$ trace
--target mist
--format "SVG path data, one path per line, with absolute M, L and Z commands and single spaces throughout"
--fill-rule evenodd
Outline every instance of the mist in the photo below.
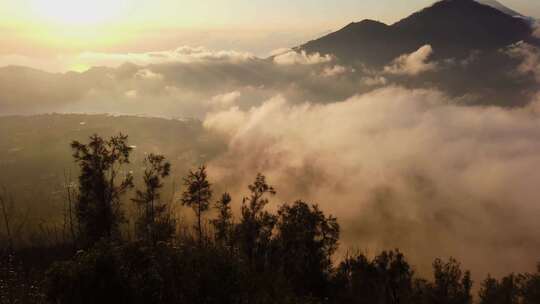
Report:
M 511 110 L 494 107 L 469 107 L 456 105 L 456 101 L 435 90 L 412 90 L 399 87 L 387 87 L 340 102 L 323 105 L 290 103 L 280 95 L 244 112 L 236 108 L 209 114 L 203 122 L 206 128 L 226 135 L 229 139 L 229 152 L 212 162 L 210 167 L 219 184 L 224 183 L 236 192 L 252 178 L 244 172 L 264 172 L 278 190 L 278 201 L 291 201 L 301 198 L 319 204 L 326 211 L 338 217 L 343 226 L 344 238 L 342 244 L 345 249 L 359 249 L 374 252 L 386 248 L 399 248 L 412 255 L 416 263 L 426 268 L 430 265 L 421 263 L 442 255 L 458 257 L 466 266 L 482 273 L 495 270 L 505 273 L 515 269 L 526 269 L 535 264 L 540 244 L 536 237 L 540 231 L 537 182 L 540 177 L 540 156 L 537 152 L 540 147 L 539 102 L 533 103 L 529 107 Z
M 538 49 L 522 42 L 499 52 L 512 63 L 512 69 L 505 74 L 506 85 L 518 92 L 503 106 L 475 101 L 491 99 L 490 91 L 473 88 L 462 94 L 444 82 L 448 75 L 470 67 L 482 60 L 482 54 L 473 53 L 465 60 L 434 61 L 431 56 L 437 51 L 426 45 L 381 67 L 346 64 L 331 54 L 312 54 L 288 49 L 275 51 L 273 57 L 262 59 L 247 53 L 183 47 L 170 51 L 133 54 L 85 54 L 91 65 L 104 64 L 83 73 L 50 74 L 13 68 L 3 70 L 2 113 L 29 114 L 48 112 L 77 113 L 143 114 L 149 116 L 198 119 L 206 131 L 223 139 L 228 149 L 208 161 L 210 175 L 218 189 L 234 193 L 237 205 L 253 177 L 245 172 L 263 172 L 279 192 L 270 208 L 302 198 L 320 205 L 323 210 L 337 217 L 344 228 L 340 256 L 351 250 L 359 250 L 373 253 L 383 249 L 399 248 L 409 255 L 420 271 L 428 271 L 435 256 L 456 257 L 479 275 L 495 271 L 499 274 L 530 269 L 537 261 L 540 244 L 536 237 L 540 232 L 537 182 L 540 178 L 540 100 L 538 93 Z M 525 80 L 527 90 L 521 89 Z
M 85 72 L 50 73 L 23 67 L 12 66 L 0 69 L 0 110 L 3 115 L 15 114 L 64 113 L 104 113 L 204 119 L 206 114 L 215 110 L 217 97 L 235 92 L 237 96 L 234 104 L 245 110 L 278 95 L 284 96 L 291 103 L 311 102 L 321 104 L 336 102 L 386 86 L 395 85 L 411 88 L 436 89 L 448 95 L 462 104 L 480 105 L 496 105 L 505 107 L 524 106 L 534 100 L 538 85 L 538 48 L 526 43 L 519 43 L 500 50 L 495 55 L 473 52 L 464 59 L 433 59 L 438 51 L 428 44 L 408 54 L 403 54 L 384 66 L 367 66 L 363 64 L 345 62 L 332 55 L 285 49 L 276 50 L 270 58 L 259 58 L 250 53 L 227 50 L 215 51 L 200 47 L 183 46 L 173 50 L 144 53 L 87 53 L 81 55 L 82 64 L 93 67 Z M 487 70 L 492 77 L 484 77 Z

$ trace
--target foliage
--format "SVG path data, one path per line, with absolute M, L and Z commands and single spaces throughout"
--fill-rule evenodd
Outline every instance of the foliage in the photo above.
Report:
M 80 167 L 81 172 L 79 178 L 79 193 L 76 210 L 80 231 L 80 237 L 85 245 L 90 245 L 102 238 L 109 238 L 118 237 L 119 225 L 123 219 L 120 203 L 120 199 L 133 185 L 133 176 L 128 172 L 118 181 L 122 165 L 129 164 L 129 156 L 132 149 L 128 144 L 128 137 L 121 134 L 106 140 L 96 135 L 91 136 L 88 144 L 84 144 L 77 141 L 72 142 L 73 156 Z
M 209 209 L 212 194 L 211 186 L 207 179 L 206 166 L 200 166 L 197 170 L 189 172 L 188 176 L 184 180 L 185 191 L 183 193 L 181 201 L 184 206 L 187 206 L 192 208 L 197 218 L 197 224 L 196 228 L 198 233 L 198 239 L 200 244 L 203 238 L 202 223 L 202 214 Z
M 340 301 L 350 303 L 419 303 L 414 301 L 413 281 L 412 281 L 414 274 L 404 256 L 400 251 L 397 250 L 393 251 L 384 251 L 379 255 L 371 259 L 362 254 L 346 258 L 337 268 L 334 281 L 337 297 Z
M 339 226 L 335 217 L 326 217 L 316 204 L 311 206 L 304 202 L 298 201 L 291 205 L 283 205 L 278 212 L 278 218 L 276 227 L 278 232 L 276 238 L 278 244 L 280 261 L 283 265 L 284 274 L 299 293 L 305 296 L 323 296 L 325 287 L 328 283 L 332 268 L 332 257 L 337 248 L 339 236 Z M 315 295 L 311 293 L 317 291 Z
M 136 191 L 136 197 L 131 200 L 139 207 L 139 216 L 136 220 L 136 237 L 140 239 L 155 245 L 158 242 L 165 242 L 170 240 L 175 231 L 175 222 L 170 212 L 169 206 L 161 201 L 160 189 L 163 188 L 162 179 L 170 175 L 170 163 L 165 162 L 165 157 L 160 155 L 150 154 L 145 159 L 146 168 L 143 177 L 145 188 L 143 191 L 139 190 Z
M 241 221 L 237 227 L 237 232 L 242 250 L 250 263 L 256 264 L 259 269 L 265 266 L 268 259 L 268 253 L 270 245 L 270 241 L 274 227 L 276 223 L 276 216 L 271 214 L 263 209 L 269 202 L 265 195 L 275 195 L 276 192 L 273 187 L 267 184 L 265 176 L 258 174 L 253 184 L 248 186 L 251 193 L 249 197 L 244 198 L 241 209 Z
M 216 242 L 222 245 L 227 246 L 231 246 L 233 238 L 232 234 L 233 230 L 233 218 L 231 206 L 232 199 L 229 193 L 224 193 L 220 199 L 215 203 L 215 208 L 218 212 L 218 216 L 216 219 L 210 220 L 215 230 L 215 236 Z
M 430 285 L 431 298 L 436 299 L 435 301 L 446 304 L 471 303 L 472 301 L 472 297 L 471 293 L 472 285 L 471 275 L 469 271 L 462 272 L 460 265 L 455 259 L 450 259 L 447 263 L 437 258 L 433 264 L 434 274 L 434 284 Z

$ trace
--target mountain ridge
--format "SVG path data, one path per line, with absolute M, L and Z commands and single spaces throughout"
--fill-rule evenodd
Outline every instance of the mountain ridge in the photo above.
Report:
M 366 20 L 351 23 L 339 30 L 317 39 L 308 42 L 296 48 L 311 53 L 317 52 L 327 54 L 332 54 L 344 61 L 360 62 L 367 65 L 376 66 L 384 65 L 399 55 L 412 52 L 426 44 L 432 45 L 435 50 L 436 59 L 457 58 L 464 58 L 470 55 L 471 51 L 480 50 L 494 50 L 524 40 L 531 40 L 533 30 L 529 23 L 521 18 L 515 18 L 493 7 L 482 4 L 474 0 L 442 0 L 390 25 L 375 20 Z
M 490 6 L 503 12 L 509 15 L 516 17 L 526 17 L 526 16 L 504 5 L 498 1 L 496 0 L 476 0 L 477 2 L 482 4 L 485 5 Z

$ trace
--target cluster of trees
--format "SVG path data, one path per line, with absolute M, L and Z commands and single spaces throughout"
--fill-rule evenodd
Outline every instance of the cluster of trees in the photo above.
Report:
M 142 187 L 131 192 L 135 187 L 133 174 L 125 169 L 131 152 L 127 136 L 121 135 L 106 140 L 96 135 L 88 143 L 72 142 L 73 156 L 80 167 L 78 190 L 65 221 L 71 237 L 60 249 L 67 258 L 55 261 L 41 270 L 25 258 L 24 250 L 16 250 L 9 241 L 0 261 L 0 303 L 332 303 L 401 304 L 473 304 L 471 274 L 462 270 L 457 260 L 436 260 L 433 264 L 434 280 L 426 280 L 417 276 L 402 253 L 397 250 L 385 251 L 373 258 L 362 254 L 352 255 L 337 263 L 333 257 L 338 247 L 340 228 L 335 217 L 325 215 L 317 206 L 301 201 L 282 205 L 275 214 L 265 208 L 276 191 L 260 173 L 249 187 L 249 195 L 243 198 L 238 220 L 233 214 L 231 194 L 225 193 L 215 197 L 204 165 L 190 172 L 184 179 L 180 203 L 192 209 L 196 219 L 193 229 L 181 230 L 169 203 L 161 195 L 164 180 L 170 175 L 170 165 L 163 156 L 151 154 L 146 156 Z M 488 278 L 482 283 L 478 298 L 482 304 L 519 304 L 540 303 L 540 267 L 536 273 L 511 275 L 500 280 Z M 126 217 L 122 204 L 130 193 L 134 193 L 131 201 L 137 210 L 132 233 L 126 232 Z M 212 207 L 217 215 L 209 221 L 210 229 L 205 228 L 205 216 Z

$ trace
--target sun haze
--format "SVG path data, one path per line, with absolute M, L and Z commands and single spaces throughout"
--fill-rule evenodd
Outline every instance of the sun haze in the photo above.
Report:
M 88 1 L 82 0 L 31 0 L 30 4 L 33 14 L 38 18 L 50 23 L 68 26 L 79 25 L 95 25 L 112 21 L 116 18 L 120 17 L 127 4 L 127 0 L 119 0 L 115 1 L 99 0 Z

